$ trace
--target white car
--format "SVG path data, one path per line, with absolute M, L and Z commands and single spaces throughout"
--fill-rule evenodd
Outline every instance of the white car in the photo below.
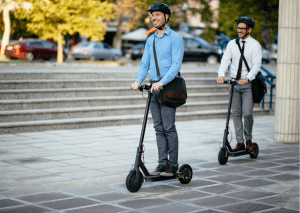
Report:
M 75 60 L 84 59 L 88 59 L 92 61 L 99 60 L 110 60 L 117 61 L 122 55 L 122 51 L 112 48 L 111 46 L 104 42 L 83 42 L 78 44 L 71 49 L 70 53 Z

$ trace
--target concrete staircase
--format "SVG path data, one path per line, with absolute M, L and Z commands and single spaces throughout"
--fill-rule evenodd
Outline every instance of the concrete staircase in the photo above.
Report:
M 30 72 L 0 72 L 0 134 L 54 130 L 97 127 L 119 125 L 138 124 L 142 124 L 143 117 L 146 103 L 140 92 L 132 91 L 129 86 L 135 80 L 136 72 L 106 72 L 88 71 L 74 72 L 70 71 L 66 72 L 58 72 L 54 71 L 40 72 L 38 70 Z M 216 85 L 216 72 L 198 72 L 187 70 L 182 70 L 181 73 L 185 79 L 187 84 L 188 96 L 187 104 L 177 109 L 176 121 L 186 121 L 200 119 L 225 118 L 227 111 L 229 95 L 224 85 Z M 256 103 L 255 108 L 255 115 L 269 114 L 273 114 L 274 110 L 263 110 Z M 267 96 L 265 102 L 266 109 L 269 103 L 269 96 Z M 150 115 L 148 122 L 152 122 Z M 145 97 L 148 94 L 144 92 Z

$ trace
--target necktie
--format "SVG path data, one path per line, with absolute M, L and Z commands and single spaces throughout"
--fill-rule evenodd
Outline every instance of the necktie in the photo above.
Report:
M 241 76 L 242 66 L 242 62 L 243 60 L 241 55 L 239 62 L 238 72 L 237 73 L 236 80 L 239 80 Z M 245 41 L 241 41 L 243 42 L 242 53 L 244 53 L 244 51 Z

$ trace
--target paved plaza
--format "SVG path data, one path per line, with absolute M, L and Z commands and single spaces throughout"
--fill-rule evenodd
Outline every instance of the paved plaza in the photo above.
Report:
M 0 212 L 27 212 L 31 213 L 48 212 L 102 212 L 106 213 L 121 212 L 159 212 L 163 213 L 174 212 L 199 212 L 204 213 L 227 212 L 274 212 L 283 213 L 299 212 L 299 144 L 291 144 L 273 141 L 275 116 L 255 116 L 253 141 L 258 143 L 261 150 L 257 159 L 252 159 L 247 155 L 229 159 L 227 164 L 223 166 L 219 165 L 217 157 L 222 140 L 225 124 L 225 119 L 204 120 L 185 122 L 177 122 L 177 128 L 179 135 L 179 164 L 191 164 L 194 173 L 192 181 L 184 186 L 177 179 L 152 183 L 144 182 L 141 189 L 136 193 L 131 193 L 126 189 L 125 180 L 128 173 L 134 163 L 141 130 L 141 125 L 51 131 L 0 135 Z M 145 139 L 145 163 L 149 171 L 157 166 L 157 150 L 153 125 L 148 123 Z M 233 123 L 229 123 L 232 131 L 232 144 L 236 146 Z

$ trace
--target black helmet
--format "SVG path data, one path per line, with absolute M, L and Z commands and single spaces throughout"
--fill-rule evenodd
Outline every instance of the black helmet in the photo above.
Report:
M 152 15 L 152 12 L 157 11 L 159 11 L 165 14 L 168 14 L 170 18 L 171 15 L 171 11 L 168 5 L 164 3 L 158 3 L 160 2 L 153 4 L 149 10 L 148 10 Z
M 234 20 L 238 23 L 236 24 L 243 23 L 244 23 L 248 25 L 248 27 L 254 29 L 255 24 L 255 20 L 253 18 L 245 17 L 247 16 L 243 16 L 241 17 L 236 20 Z

